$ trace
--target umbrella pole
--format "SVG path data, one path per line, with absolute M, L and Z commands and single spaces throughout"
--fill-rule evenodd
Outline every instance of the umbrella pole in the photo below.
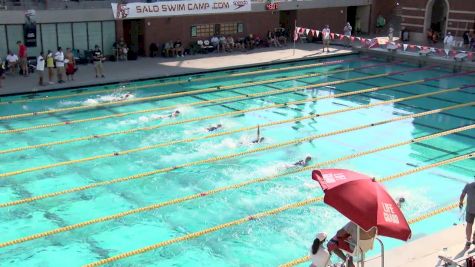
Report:
M 381 267 L 384 267 L 384 245 L 381 239 L 380 239 L 376 237 L 375 239 L 378 240 L 379 244 L 380 242 L 381 248 Z

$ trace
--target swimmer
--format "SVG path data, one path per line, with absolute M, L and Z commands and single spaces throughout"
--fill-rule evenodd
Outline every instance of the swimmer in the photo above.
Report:
M 120 96 L 118 100 L 116 101 L 124 101 L 128 99 L 131 95 L 132 94 L 127 93 L 127 94 Z
M 404 197 L 400 197 L 396 200 L 398 200 L 398 203 L 397 204 L 399 208 L 401 208 L 403 204 L 404 202 L 405 204 L 405 198 Z
M 301 160 L 294 163 L 293 166 L 299 166 L 303 167 L 307 166 L 310 161 L 312 160 L 311 156 L 307 156 L 304 160 Z
M 255 143 L 255 144 L 263 142 L 264 138 L 265 137 L 260 137 L 260 127 L 258 124 L 257 133 L 257 138 L 251 142 L 254 143 Z
M 207 131 L 210 132 L 217 130 L 223 127 L 222 126 L 221 124 L 217 124 L 212 126 L 211 126 L 207 128 Z
M 180 115 L 180 111 L 179 110 L 175 110 L 174 112 L 167 116 L 167 117 L 171 118 L 176 117 Z

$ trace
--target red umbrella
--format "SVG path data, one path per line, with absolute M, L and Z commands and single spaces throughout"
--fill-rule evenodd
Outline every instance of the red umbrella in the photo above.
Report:
M 320 170 L 314 170 L 312 174 L 312 179 L 318 181 L 325 194 L 324 198 L 324 202 L 333 207 L 345 216 L 368 232 L 373 227 L 377 227 L 379 235 L 390 237 L 406 241 L 411 237 L 411 230 L 403 214 L 393 199 L 387 192 L 382 185 L 370 177 L 353 171 L 342 169 L 322 169 Z

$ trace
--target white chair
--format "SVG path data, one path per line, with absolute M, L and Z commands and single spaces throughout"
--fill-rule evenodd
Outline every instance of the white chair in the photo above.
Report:
M 364 267 L 365 255 L 365 253 L 373 249 L 374 243 L 377 233 L 377 229 L 375 228 L 370 229 L 368 232 L 373 233 L 372 238 L 368 239 L 361 239 L 360 236 L 360 230 L 365 231 L 358 226 L 357 227 L 357 234 L 356 243 L 350 243 L 350 245 L 354 246 L 354 249 L 352 253 L 349 253 L 353 258 L 354 263 L 358 266 Z

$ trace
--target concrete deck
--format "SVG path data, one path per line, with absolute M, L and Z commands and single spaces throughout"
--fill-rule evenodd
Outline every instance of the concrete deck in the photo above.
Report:
M 438 255 L 441 255 L 444 248 L 448 248 L 446 254 L 453 259 L 459 259 L 470 253 L 475 255 L 475 248 L 473 244 L 469 250 L 464 250 L 465 242 L 465 224 L 459 224 L 443 231 L 413 241 L 408 243 L 403 246 L 396 248 L 385 253 L 385 267 L 433 267 L 444 266 L 442 262 L 438 259 Z M 381 260 L 379 256 L 366 262 L 364 267 L 381 267 Z M 379 244 L 374 246 L 379 250 Z
M 79 69 L 75 76 L 75 80 L 64 83 L 44 86 L 38 86 L 36 73 L 32 74 L 28 77 L 22 77 L 17 74 L 7 74 L 0 91 L 0 95 L 22 93 L 96 85 L 111 83 L 131 81 L 131 80 L 157 78 L 183 74 L 189 74 L 222 69 L 279 63 L 304 59 L 319 58 L 337 55 L 342 55 L 351 53 L 353 51 L 336 46 L 331 48 L 329 53 L 322 53 L 321 45 L 313 43 L 300 43 L 296 45 L 295 54 L 293 54 L 293 46 L 290 44 L 282 48 L 260 48 L 245 52 L 217 53 L 212 53 L 204 55 L 200 55 L 186 56 L 182 58 L 140 58 L 137 61 L 105 62 L 104 66 L 105 70 L 105 78 L 95 78 L 94 68 L 92 64 L 84 65 L 78 65 Z

